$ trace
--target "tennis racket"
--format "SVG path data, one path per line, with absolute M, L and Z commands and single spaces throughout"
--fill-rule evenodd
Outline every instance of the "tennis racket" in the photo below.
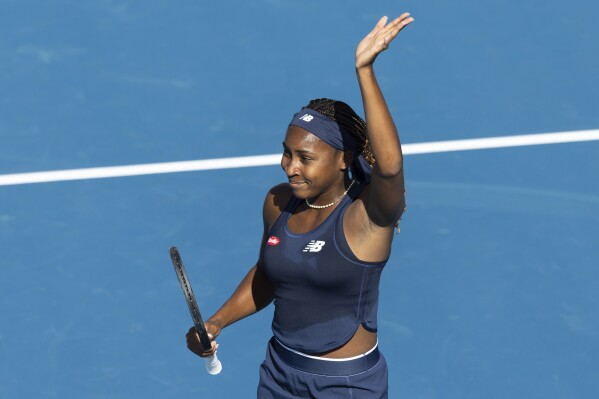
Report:
M 204 351 L 207 351 L 211 349 L 211 342 L 202 319 L 196 300 L 183 263 L 177 247 L 171 247 L 169 251 L 171 259 L 179 281 L 189 309 L 194 325 L 196 331 L 200 339 L 200 343 Z M 204 358 L 207 372 L 212 375 L 220 374 L 222 366 L 215 353 L 214 355 Z

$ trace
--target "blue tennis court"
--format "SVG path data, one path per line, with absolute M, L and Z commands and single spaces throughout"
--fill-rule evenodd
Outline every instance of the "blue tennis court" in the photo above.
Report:
M 411 12 L 416 20 L 377 62 L 378 78 L 405 144 L 566 132 L 589 131 L 584 141 L 406 155 L 407 210 L 381 283 L 379 344 L 389 363 L 391 398 L 595 398 L 599 396 L 599 235 L 599 140 L 599 48 L 598 3 L 589 0 L 530 2 L 501 1 L 473 2 L 292 2 L 281 0 L 224 3 L 104 0 L 44 2 L 0 0 L 0 180 L 14 174 L 278 154 L 290 116 L 314 97 L 340 98 L 361 112 L 361 101 L 353 67 L 355 46 L 381 16 Z M 0 398 L 160 398 L 176 396 L 234 398 L 253 397 L 270 330 L 272 307 L 223 331 L 219 339 L 223 372 L 217 376 L 206 375 L 202 361 L 186 350 L 184 336 L 191 323 L 168 253 L 169 246 L 179 247 L 204 316 L 209 316 L 223 303 L 256 260 L 262 231 L 261 207 L 267 189 L 286 179 L 279 166 L 268 165 L 108 178 L 0 185 Z

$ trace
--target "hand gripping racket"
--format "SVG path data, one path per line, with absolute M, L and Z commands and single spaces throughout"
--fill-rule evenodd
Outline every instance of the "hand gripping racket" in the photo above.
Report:
M 194 325 L 195 329 L 199 336 L 201 345 L 204 351 L 210 350 L 212 346 L 198 307 L 196 300 L 183 263 L 178 250 L 176 247 L 171 247 L 169 251 L 172 262 L 178 278 L 190 312 Z M 214 355 L 204 358 L 207 372 L 212 375 L 220 374 L 222 366 L 215 353 Z

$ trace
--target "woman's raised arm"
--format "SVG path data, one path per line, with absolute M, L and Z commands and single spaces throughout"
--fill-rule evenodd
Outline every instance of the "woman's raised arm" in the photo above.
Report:
M 356 70 L 362 96 L 369 139 L 376 162 L 373 168 L 370 187 L 366 201 L 366 208 L 370 221 L 381 227 L 390 227 L 396 224 L 404 209 L 404 192 L 403 159 L 400 142 L 397 130 L 375 76 L 373 64 L 378 55 L 389 47 L 391 43 L 402 29 L 414 20 L 409 13 L 405 13 L 388 24 L 387 16 L 380 19 L 374 28 L 359 44 L 356 51 Z

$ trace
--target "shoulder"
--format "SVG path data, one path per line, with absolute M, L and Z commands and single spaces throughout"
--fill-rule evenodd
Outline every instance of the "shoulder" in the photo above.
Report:
M 287 204 L 292 197 L 292 191 L 287 183 L 282 183 L 271 188 L 266 195 L 263 207 L 263 216 L 265 225 L 265 229 L 269 229 L 279 217 Z

